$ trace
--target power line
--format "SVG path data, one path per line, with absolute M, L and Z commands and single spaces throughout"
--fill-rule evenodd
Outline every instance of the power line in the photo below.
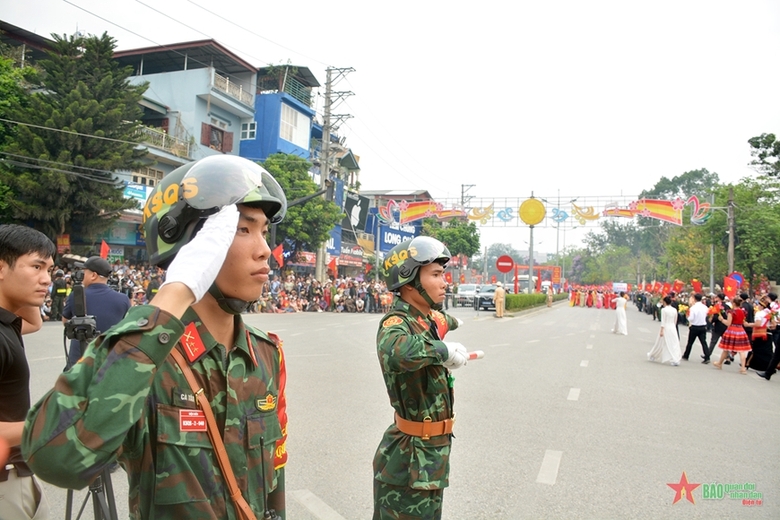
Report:
M 245 31 L 250 34 L 286 50 L 321 64 L 327 67 L 326 63 L 278 43 L 263 36 L 247 28 L 240 25 L 225 17 L 198 4 L 191 0 L 186 0 L 190 3 L 212 15 L 225 21 Z
M 121 182 L 114 181 L 110 181 L 93 177 L 76 172 L 64 170 L 38 165 L 5 159 L 0 158 L 0 162 L 23 168 L 29 168 L 39 170 L 47 170 L 83 178 L 90 181 L 117 186 L 121 185 Z
M 14 154 L 8 152 L 4 152 L 0 151 L 0 154 L 20 159 L 25 159 L 32 160 L 44 163 L 77 168 L 92 171 L 99 173 L 111 175 L 115 175 L 115 172 L 111 171 L 88 167 L 75 165 L 68 163 L 53 161 L 37 158 L 32 157 L 24 155 Z

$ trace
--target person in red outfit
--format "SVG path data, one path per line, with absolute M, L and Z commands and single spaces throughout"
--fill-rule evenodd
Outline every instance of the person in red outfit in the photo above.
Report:
M 736 296 L 732 302 L 733 307 L 728 312 L 726 318 L 719 314 L 715 318 L 728 328 L 721 337 L 720 347 L 722 350 L 720 360 L 712 365 L 718 369 L 722 369 L 722 365 L 728 356 L 729 351 L 739 353 L 740 357 L 740 374 L 746 374 L 746 359 L 747 355 L 752 349 L 749 339 L 743 325 L 746 315 L 745 311 L 741 307 L 742 299 Z

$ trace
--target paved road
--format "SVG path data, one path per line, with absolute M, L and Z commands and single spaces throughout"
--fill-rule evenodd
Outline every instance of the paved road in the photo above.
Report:
M 447 337 L 472 349 L 483 349 L 487 356 L 455 372 L 457 423 L 452 459 L 451 486 L 445 493 L 445 518 L 457 520 L 485 519 L 606 518 L 780 518 L 780 438 L 780 379 L 768 383 L 752 374 L 740 375 L 734 364 L 720 371 L 692 360 L 672 368 L 645 360 L 659 327 L 649 316 L 628 309 L 629 337 L 610 335 L 615 311 L 568 307 L 565 303 L 498 320 L 489 313 L 460 308 L 451 312 L 466 323 Z M 379 321 L 379 315 L 311 313 L 247 316 L 247 321 L 280 334 L 284 340 L 288 366 L 289 460 L 287 473 L 288 517 L 292 520 L 358 520 L 371 518 L 371 461 L 377 445 L 392 417 L 375 354 L 374 338 Z M 26 338 L 33 376 L 32 393 L 36 401 L 51 385 L 64 364 L 58 324 L 45 324 L 44 330 Z M 693 491 L 694 504 L 684 499 L 674 504 L 675 491 L 666 484 L 679 482 L 684 471 L 690 483 L 753 486 L 762 496 L 763 506 L 750 508 L 737 499 L 704 500 L 702 485 Z M 120 512 L 126 510 L 126 485 L 121 470 L 113 475 Z M 57 519 L 63 517 L 65 491 L 48 488 Z

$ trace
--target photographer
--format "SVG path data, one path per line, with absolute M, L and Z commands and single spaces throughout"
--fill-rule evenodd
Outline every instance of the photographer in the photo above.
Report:
M 108 279 L 112 272 L 110 264 L 104 259 L 98 256 L 92 256 L 84 264 L 76 263 L 76 268 L 83 268 L 82 273 L 77 273 L 73 276 L 74 282 L 78 282 L 82 275 L 86 305 L 86 314 L 95 317 L 97 330 L 104 333 L 112 326 L 122 320 L 130 307 L 130 301 L 126 295 L 113 290 L 107 285 Z M 82 354 L 82 347 L 78 339 L 72 339 L 68 353 L 67 368 L 73 366 L 80 358 Z M 74 316 L 74 295 L 72 292 L 68 299 L 62 314 L 64 324 Z

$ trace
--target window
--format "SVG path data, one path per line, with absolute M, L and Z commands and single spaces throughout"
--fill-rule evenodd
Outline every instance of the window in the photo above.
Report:
M 233 133 L 213 125 L 202 123 L 201 138 L 201 144 L 215 150 L 225 153 L 232 151 L 233 141 Z
M 242 123 L 241 128 L 241 140 L 255 139 L 256 135 L 256 122 L 249 122 L 247 123 Z
M 308 149 L 309 145 L 310 131 L 310 119 L 290 106 L 282 103 L 280 131 L 280 137 L 304 149 Z
M 147 167 L 132 174 L 132 182 L 143 185 L 150 186 L 155 186 L 163 178 L 164 172 L 156 169 Z

